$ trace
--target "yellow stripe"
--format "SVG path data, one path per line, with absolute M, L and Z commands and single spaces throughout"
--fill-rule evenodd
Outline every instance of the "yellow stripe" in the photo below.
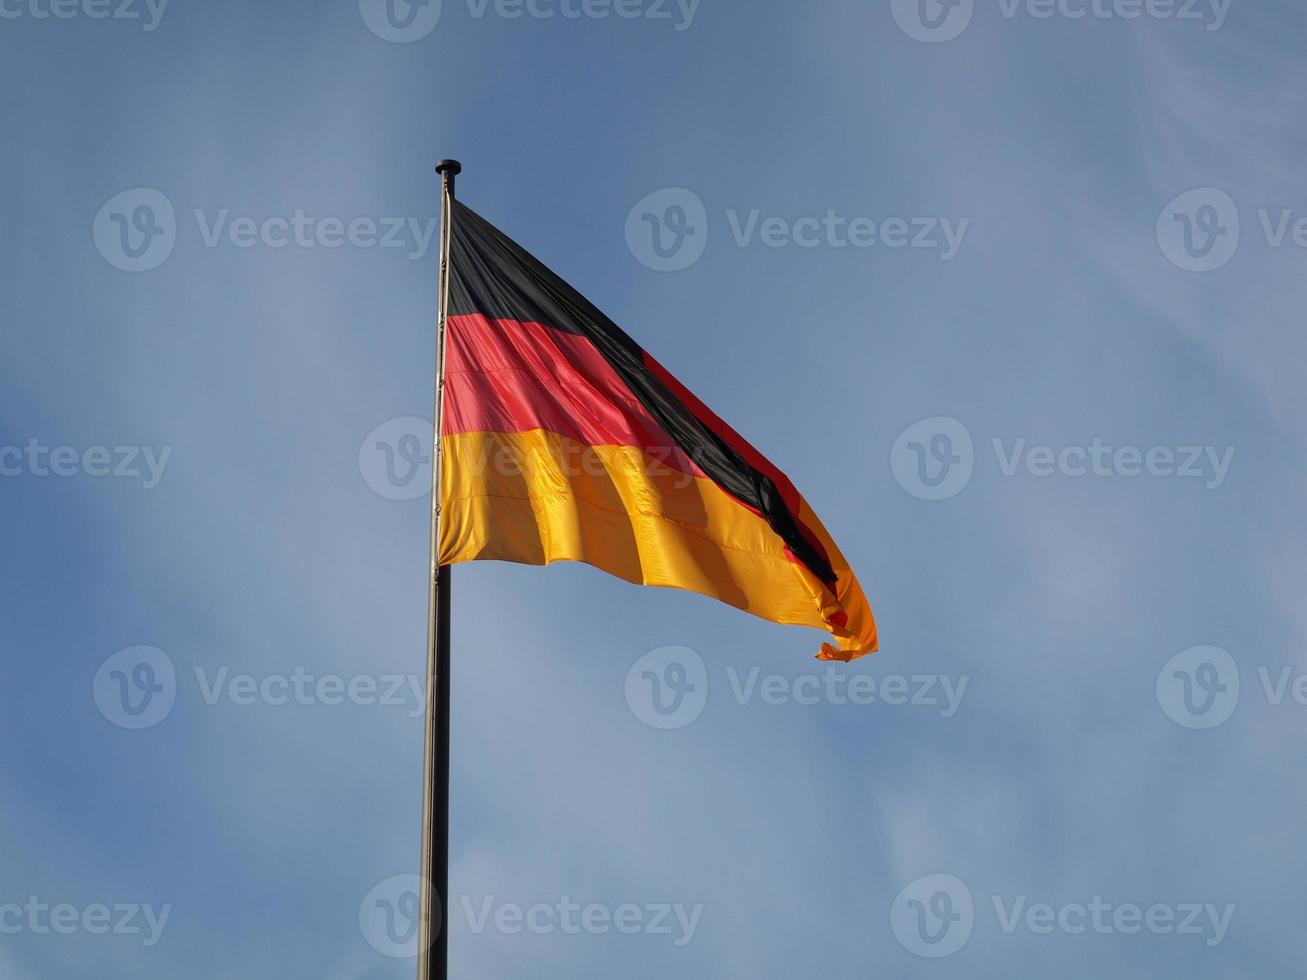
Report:
M 522 433 L 475 432 L 443 437 L 441 563 L 496 559 L 535 565 L 567 560 L 585 562 L 633 583 L 684 589 L 708 595 L 773 622 L 817 627 L 839 634 L 842 653 L 824 645 L 822 655 L 844 660 L 875 648 L 875 628 L 866 601 L 837 549 L 830 552 L 841 574 L 840 591 L 853 630 L 834 630 L 824 618 L 840 609 L 840 603 L 815 577 L 785 556 L 782 541 L 765 522 L 706 478 L 696 478 L 675 470 L 635 446 L 586 446 L 549 431 L 534 430 Z

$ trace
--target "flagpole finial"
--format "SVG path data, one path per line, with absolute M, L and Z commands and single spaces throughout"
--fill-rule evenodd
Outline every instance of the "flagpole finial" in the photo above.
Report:
M 458 175 L 462 170 L 462 165 L 458 160 L 446 159 L 438 161 L 435 167 L 435 171 L 443 176 L 447 172 L 452 176 Z

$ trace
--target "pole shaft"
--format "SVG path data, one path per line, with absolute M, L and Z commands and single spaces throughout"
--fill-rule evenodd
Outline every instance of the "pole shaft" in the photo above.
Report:
M 448 980 L 448 903 L 450 676 L 450 567 L 439 565 L 441 460 L 441 438 L 444 398 L 444 374 L 455 175 L 462 169 L 454 161 L 442 161 L 437 167 L 442 183 L 434 412 L 433 417 L 431 534 L 423 798 L 421 877 L 418 930 L 418 980 Z

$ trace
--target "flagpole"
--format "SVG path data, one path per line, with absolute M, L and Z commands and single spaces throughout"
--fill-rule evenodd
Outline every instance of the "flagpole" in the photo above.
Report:
M 439 264 L 435 386 L 430 557 L 430 579 L 422 831 L 421 884 L 419 891 L 418 947 L 418 980 L 448 980 L 448 898 L 450 678 L 450 566 L 439 566 L 441 460 L 441 436 L 444 399 L 444 370 L 449 292 L 452 215 L 456 175 L 463 169 L 456 160 L 441 160 L 436 165 L 442 188 Z

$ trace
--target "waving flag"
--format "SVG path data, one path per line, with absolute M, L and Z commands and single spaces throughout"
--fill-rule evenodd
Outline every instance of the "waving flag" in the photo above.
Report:
M 442 437 L 440 564 L 489 559 L 535 564 L 566 560 L 585 562 L 633 583 L 686 589 L 716 598 L 769 621 L 823 628 L 836 639 L 821 646 L 820 659 L 849 660 L 877 649 L 876 621 L 857 580 L 828 533 L 788 479 L 592 304 L 513 241 L 461 203 L 453 202 Z

